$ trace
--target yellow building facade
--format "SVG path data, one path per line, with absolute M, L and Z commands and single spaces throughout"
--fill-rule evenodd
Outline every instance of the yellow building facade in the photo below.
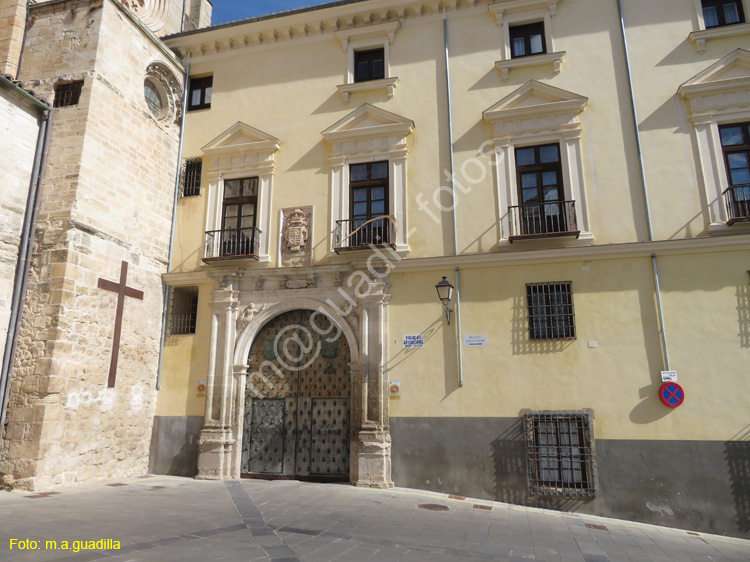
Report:
M 745 536 L 750 532 L 750 489 L 747 482 L 750 333 L 750 105 L 750 2 L 704 0 L 616 1 L 582 0 L 432 1 L 360 0 L 304 9 L 166 37 L 191 75 L 183 140 L 183 195 L 178 203 L 170 272 L 163 277 L 172 291 L 151 450 L 151 471 L 213 478 L 249 476 L 342 479 L 365 486 L 404 486 Z M 454 291 L 445 307 L 434 288 L 444 278 Z

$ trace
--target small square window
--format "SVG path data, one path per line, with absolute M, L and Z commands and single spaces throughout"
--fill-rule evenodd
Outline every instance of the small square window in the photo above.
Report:
M 744 14 L 741 0 L 701 0 L 704 22 L 706 29 L 736 24 L 745 22 Z
M 529 487 L 531 495 L 595 497 L 596 493 L 596 471 L 592 416 L 586 411 L 565 412 L 539 411 L 524 414 L 525 435 L 528 463 Z
M 562 282 L 526 284 L 529 327 L 529 340 L 543 340 L 576 339 L 576 333 L 572 294 L 572 281 Z
M 181 184 L 181 196 L 184 197 L 199 196 L 200 194 L 202 167 L 202 158 L 189 158 L 184 161 Z
M 212 75 L 207 77 L 197 78 L 190 78 L 189 89 L 188 110 L 206 109 L 211 107 L 212 89 L 212 83 L 213 79 Z
M 515 58 L 546 53 L 546 44 L 545 37 L 544 22 L 515 26 L 511 26 L 509 30 L 510 36 L 511 57 Z
M 53 105 L 54 108 L 76 105 L 78 104 L 81 95 L 83 84 L 83 80 L 64 84 L 57 84 L 54 88 L 55 95 Z
M 199 292 L 198 287 L 176 287 L 172 289 L 171 308 L 169 332 L 172 335 L 176 335 L 195 334 L 196 328 L 198 301 Z
M 354 78 L 355 82 L 361 82 L 381 79 L 385 78 L 385 55 L 383 47 L 378 49 L 374 49 L 362 51 L 355 51 L 354 55 L 355 61 Z

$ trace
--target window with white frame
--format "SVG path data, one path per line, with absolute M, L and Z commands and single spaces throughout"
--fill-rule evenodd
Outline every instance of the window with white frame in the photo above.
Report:
M 338 252 L 344 249 L 354 249 L 353 244 L 359 237 L 364 241 L 360 246 L 385 245 L 393 247 L 397 252 L 408 252 L 406 163 L 407 159 L 407 137 L 415 127 L 413 121 L 366 103 L 321 133 L 331 147 L 331 251 Z M 345 230 L 355 223 L 354 229 Z
M 501 52 L 501 60 L 496 62 L 496 66 L 501 72 L 502 79 L 507 80 L 511 69 L 515 68 L 542 65 L 550 65 L 555 73 L 559 72 L 565 52 L 556 52 L 553 47 L 552 24 L 551 18 L 556 14 L 557 0 L 513 0 L 489 5 L 489 10 L 493 12 L 502 31 L 503 42 Z
M 220 259 L 250 258 L 263 262 L 269 262 L 272 181 L 275 169 L 275 153 L 282 147 L 279 139 L 243 123 L 238 122 L 202 148 L 204 174 L 208 182 L 208 203 L 203 260 L 207 262 Z
M 569 236 L 565 244 L 588 244 L 594 239 L 590 232 L 584 185 L 580 114 L 587 106 L 588 98 L 532 80 L 484 112 L 484 119 L 493 125 L 493 137 L 496 168 L 496 186 L 499 204 L 498 215 L 501 226 L 501 245 L 519 240 Z M 528 104 L 528 99 L 545 101 Z
M 743 123 L 750 121 L 750 113 L 746 101 L 750 95 L 750 51 L 739 48 L 680 86 L 678 93 L 687 103 L 689 115 L 693 125 L 703 184 L 709 231 L 718 234 L 729 232 L 729 228 L 746 232 L 748 225 L 739 214 L 744 214 L 744 200 L 747 193 L 742 186 L 741 148 L 747 137 L 741 137 Z M 735 76 L 730 80 L 725 79 L 726 75 Z M 750 130 L 743 133 L 750 136 Z
M 699 54 L 705 51 L 707 42 L 714 39 L 730 38 L 750 35 L 750 23 L 747 23 L 746 17 L 748 0 L 694 0 L 698 28 L 689 34 L 689 38 L 695 45 Z
M 390 67 L 390 49 L 400 22 L 391 22 L 335 32 L 347 56 L 347 70 L 345 83 L 336 87 L 342 96 L 344 103 L 348 103 L 352 93 L 380 90 L 387 92 L 388 97 L 392 97 L 399 78 L 391 76 Z

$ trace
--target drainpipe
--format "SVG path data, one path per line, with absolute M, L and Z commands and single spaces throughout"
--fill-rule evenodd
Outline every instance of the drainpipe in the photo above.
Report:
M 171 272 L 176 224 L 176 218 L 181 179 L 183 145 L 185 122 L 187 110 L 188 89 L 190 66 L 189 54 L 185 70 L 185 77 L 183 87 L 182 114 L 181 118 L 177 160 L 177 167 L 174 196 L 167 269 L 167 273 Z M 156 391 L 160 390 L 161 384 L 164 351 L 167 328 L 167 318 L 169 299 L 171 292 L 171 288 L 165 283 L 163 283 L 163 299 L 162 328 L 159 352 L 159 360 L 156 385 Z
M 39 202 L 39 195 L 44 179 L 44 170 L 46 166 L 51 127 L 51 116 L 49 107 L 24 91 L 17 88 L 18 91 L 26 96 L 38 106 L 44 108 L 37 140 L 30 184 L 19 246 L 18 261 L 15 274 L 9 323 L 0 375 L 0 436 L 4 431 L 4 422 L 9 394 L 12 361 L 15 351 L 20 315 L 25 295 L 32 250 L 32 238 L 37 219 Z M 10 83 L 5 78 L 0 76 L 0 80 Z
M 452 216 L 454 251 L 454 256 L 458 256 L 456 204 L 454 176 L 454 149 L 452 123 L 452 105 L 451 100 L 449 54 L 449 48 L 447 18 L 447 13 L 444 7 L 443 12 L 444 17 L 443 21 L 445 53 L 445 69 L 448 121 L 449 149 L 450 181 L 452 204 Z M 455 267 L 456 299 L 456 316 L 458 348 L 458 383 L 459 387 L 463 387 L 462 343 L 462 337 L 460 307 L 460 292 L 459 288 L 460 280 L 459 276 L 460 274 L 458 265 Z
M 651 256 L 657 300 L 657 304 L 660 328 L 661 339 L 664 358 L 664 370 L 669 371 L 670 367 L 664 323 L 664 319 L 662 305 L 656 256 L 653 252 Z
M 188 0 L 183 0 L 181 21 L 180 30 L 181 34 L 184 30 L 185 25 L 186 5 Z
M 630 95 L 631 109 L 633 117 L 637 152 L 639 161 L 640 175 L 642 183 L 649 242 L 654 240 L 653 235 L 646 177 L 640 138 L 639 124 L 636 107 L 626 35 L 626 28 L 622 9 L 621 0 L 617 0 L 617 4 L 621 30 L 626 70 Z M 659 318 L 659 328 L 661 336 L 661 342 L 664 360 L 665 370 L 669 370 L 669 358 L 664 321 L 656 255 L 652 253 L 651 258 Z

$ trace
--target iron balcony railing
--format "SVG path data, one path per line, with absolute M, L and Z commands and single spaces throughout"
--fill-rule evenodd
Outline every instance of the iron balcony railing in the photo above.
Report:
M 359 219 L 337 220 L 334 236 L 335 243 L 334 247 L 335 251 L 352 250 L 365 248 L 373 246 L 380 246 L 395 245 L 396 233 L 394 220 L 389 215 L 372 219 Z
M 224 258 L 251 257 L 257 257 L 260 240 L 261 231 L 257 228 L 253 227 L 206 231 L 204 260 Z
M 580 233 L 577 224 L 575 209 L 575 201 L 557 201 L 535 204 L 529 204 L 509 207 L 510 231 L 509 240 L 529 238 L 560 236 L 573 236 L 577 237 Z
M 750 184 L 745 185 L 739 185 L 728 188 L 724 193 L 725 202 L 727 210 L 728 222 L 729 225 L 739 221 L 746 221 L 750 220 Z

